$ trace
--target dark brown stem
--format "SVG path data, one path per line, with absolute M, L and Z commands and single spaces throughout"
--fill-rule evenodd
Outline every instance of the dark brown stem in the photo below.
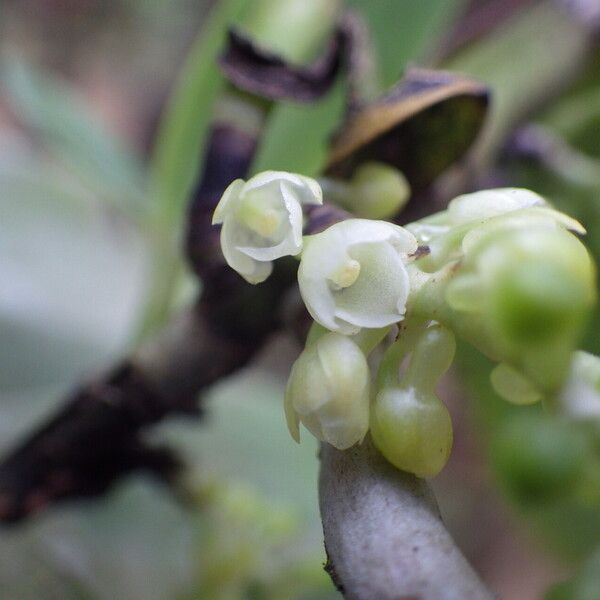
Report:
M 175 454 L 166 448 L 154 448 L 142 438 L 146 429 L 172 414 L 200 415 L 197 405 L 198 394 L 208 386 L 245 365 L 260 348 L 270 333 L 281 326 L 280 297 L 294 282 L 297 263 L 294 259 L 278 261 L 271 277 L 260 286 L 251 286 L 223 263 L 219 252 L 216 259 L 209 248 L 219 237 L 210 230 L 200 239 L 211 259 L 202 265 L 206 283 L 204 292 L 199 302 L 176 316 L 158 337 L 147 342 L 129 359 L 107 374 L 73 392 L 53 417 L 10 453 L 0 464 L 0 521 L 11 522 L 20 520 L 61 500 L 101 494 L 128 472 L 144 470 L 169 483 L 173 483 L 181 465 Z M 313 232 L 347 215 L 334 207 L 322 206 L 308 220 L 307 226 Z
M 179 413 L 198 415 L 196 400 L 198 390 L 245 364 L 254 351 L 254 345 L 227 338 L 215 332 L 209 327 L 201 306 L 185 312 L 172 322 L 160 337 L 145 346 L 130 360 L 124 362 L 107 375 L 74 391 L 55 415 L 5 458 L 0 466 L 0 521 L 15 522 L 60 500 L 101 494 L 123 475 L 136 470 L 144 470 L 167 482 L 172 482 L 181 465 L 175 454 L 167 448 L 152 447 L 142 437 L 143 431 L 169 414 Z
M 272 105 L 271 100 L 259 97 L 235 80 L 225 89 L 224 97 L 244 104 L 248 111 L 219 111 L 209 137 L 202 175 L 190 201 L 186 237 L 186 252 L 191 267 L 202 280 L 203 292 L 197 303 L 173 320 L 159 337 L 146 343 L 135 356 L 119 365 L 110 373 L 74 391 L 51 419 L 29 436 L 0 463 L 0 521 L 16 521 L 59 500 L 101 494 L 127 472 L 144 469 L 169 482 L 173 482 L 180 462 L 169 449 L 151 447 L 142 437 L 145 429 L 173 413 L 199 414 L 196 397 L 204 388 L 246 364 L 272 331 L 280 326 L 280 306 L 282 294 L 295 280 L 295 260 L 279 260 L 271 277 L 261 286 L 250 286 L 226 265 L 219 248 L 219 229 L 211 224 L 212 214 L 224 190 L 234 179 L 246 177 L 257 147 L 263 123 Z M 233 67 L 237 77 L 251 84 L 259 75 L 263 85 L 272 76 L 286 72 L 312 91 L 309 99 L 315 99 L 330 87 L 342 62 L 343 36 L 339 31 L 333 38 L 323 57 L 308 69 L 297 69 L 272 55 L 267 56 L 271 68 L 264 69 L 264 59 L 248 41 L 235 44 L 234 61 L 231 48 L 223 63 Z M 248 124 L 241 116 L 250 112 L 253 116 Z

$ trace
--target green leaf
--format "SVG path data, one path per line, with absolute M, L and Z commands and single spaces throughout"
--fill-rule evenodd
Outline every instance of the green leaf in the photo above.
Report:
M 367 20 L 379 60 L 378 65 L 382 84 L 386 88 L 396 83 L 408 62 L 418 60 L 434 47 L 439 35 L 447 28 L 462 6 L 466 4 L 465 0 L 421 0 L 417 2 L 412 0 L 348 0 L 348 4 L 358 10 Z
M 341 123 L 344 107 L 344 85 L 338 84 L 329 96 L 315 105 L 301 106 L 282 103 L 272 112 L 261 147 L 252 168 L 253 173 L 268 169 L 280 169 L 299 172 L 314 176 L 322 171 L 327 157 L 330 137 L 334 129 Z M 427 48 L 435 43 L 435 36 L 453 16 L 463 0 L 427 0 L 419 3 L 408 0 L 350 0 L 349 4 L 363 13 L 370 27 L 380 55 L 380 68 L 384 85 L 388 86 L 400 77 L 401 72 L 409 61 L 418 59 Z
M 252 172 L 256 173 L 270 169 L 297 172 L 310 176 L 317 176 L 322 170 L 326 160 L 329 146 L 329 139 L 343 110 L 344 102 L 344 86 L 337 84 L 332 92 L 325 98 L 310 106 L 285 104 L 278 105 L 272 112 L 261 144 L 252 166 Z
M 165 439 L 181 449 L 191 470 L 188 477 L 193 481 L 224 482 L 252 490 L 264 501 L 264 511 L 281 511 L 288 514 L 297 528 L 284 551 L 303 558 L 304 563 L 301 589 L 311 588 L 307 573 L 313 573 L 316 580 L 312 585 L 322 586 L 320 575 L 324 558 L 322 544 L 322 530 L 318 513 L 317 479 L 319 462 L 316 455 L 317 447 L 315 440 L 306 430 L 302 430 L 302 443 L 298 446 L 291 438 L 286 427 L 283 405 L 284 386 L 282 382 L 256 368 L 231 378 L 210 390 L 203 400 L 206 410 L 201 428 L 197 422 L 183 423 L 167 423 L 161 426 L 160 440 Z M 228 533 L 219 534 L 226 539 L 238 525 L 236 519 L 231 519 L 227 527 Z M 252 554 L 269 552 L 265 535 L 261 534 L 264 543 Z M 282 582 L 291 585 L 288 574 L 281 574 Z M 271 569 L 276 568 L 277 561 L 271 561 Z M 273 598 L 289 597 L 274 593 Z M 326 581 L 325 591 L 332 586 Z M 242 528 L 235 533 L 244 535 Z M 203 548 L 206 552 L 206 541 L 205 535 Z M 238 548 L 245 542 L 240 538 Z M 214 593 L 200 596 L 213 597 Z
M 83 101 L 69 84 L 48 72 L 43 73 L 9 53 L 0 63 L 0 91 L 19 120 L 33 133 L 44 148 L 75 177 L 79 178 L 85 190 L 94 192 L 120 209 L 137 218 L 146 210 L 143 193 L 144 185 L 144 171 L 138 159 L 90 113 Z
M 597 134 L 600 123 L 600 71 L 597 67 L 600 56 L 597 48 L 593 46 L 594 52 L 588 57 L 586 62 L 582 61 L 583 71 L 564 93 L 541 114 L 535 115 L 535 119 L 550 129 L 579 152 L 579 156 L 592 160 L 600 158 L 600 138 Z M 596 182 L 600 179 L 600 171 L 596 164 L 593 168 Z
M 225 83 L 217 65 L 217 59 L 223 45 L 227 28 L 238 16 L 249 0 L 224 0 L 218 3 L 194 44 L 184 65 L 161 122 L 153 154 L 151 168 L 151 186 L 154 209 L 159 226 L 173 236 L 178 235 L 190 189 L 199 171 L 202 149 L 213 114 L 213 105 Z
M 593 87 L 585 88 L 563 99 L 550 109 L 542 117 L 542 121 L 551 127 L 569 142 L 577 147 L 581 151 L 596 158 L 600 157 L 600 140 L 597 134 L 600 127 L 600 86 L 597 82 Z
M 164 490 L 151 483 L 133 479 L 97 503 L 82 503 L 70 506 L 68 510 L 58 510 L 19 529 L 4 533 L 0 540 L 0 582 L 3 598 L 25 600 L 106 600 L 120 598 L 131 600 L 162 600 L 176 598 L 193 574 L 194 566 L 192 557 L 195 547 L 193 536 L 198 536 L 194 517 L 177 506 Z

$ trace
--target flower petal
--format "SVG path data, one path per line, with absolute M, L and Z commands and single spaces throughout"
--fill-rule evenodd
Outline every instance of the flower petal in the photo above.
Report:
M 261 282 L 272 272 L 271 261 L 284 256 L 300 254 L 303 244 L 302 230 L 303 226 L 303 216 L 301 204 L 322 204 L 322 192 L 318 183 L 313 179 L 290 173 L 275 171 L 267 171 L 257 175 L 246 182 L 240 179 L 234 181 L 225 191 L 213 215 L 213 224 L 223 224 L 221 235 L 221 246 L 228 264 L 250 282 Z
M 272 271 L 272 264 L 269 262 L 259 262 L 246 254 L 240 251 L 236 244 L 239 237 L 243 237 L 246 234 L 236 221 L 227 219 L 224 223 L 222 228 L 220 241 L 223 254 L 228 264 L 250 283 L 256 284 L 266 280 Z
M 447 210 L 452 224 L 460 224 L 472 221 L 483 220 L 513 211 L 536 206 L 548 206 L 543 197 L 527 189 L 515 188 L 499 188 L 497 189 L 485 190 L 459 196 L 450 202 Z
M 393 324 L 403 319 L 409 290 L 409 277 L 402 258 L 390 244 L 380 243 L 376 244 L 363 244 L 354 247 L 350 250 L 351 256 L 361 264 L 361 272 L 356 282 L 351 286 L 334 293 L 336 308 L 336 316 L 357 327 L 378 328 Z
M 303 176 L 292 173 L 281 171 L 265 171 L 255 176 L 246 183 L 245 191 L 252 191 L 262 187 L 273 185 L 287 184 L 292 188 L 298 202 L 302 204 L 322 204 L 322 191 L 320 186 L 316 180 Z
M 237 246 L 238 250 L 258 261 L 270 261 L 285 256 L 294 256 L 300 253 L 302 246 L 297 245 L 294 240 L 287 237 L 277 245 L 268 247 L 244 246 Z
M 212 225 L 223 223 L 226 214 L 232 210 L 239 199 L 240 193 L 244 185 L 244 180 L 240 179 L 236 179 L 227 187 L 215 209 L 212 220 Z

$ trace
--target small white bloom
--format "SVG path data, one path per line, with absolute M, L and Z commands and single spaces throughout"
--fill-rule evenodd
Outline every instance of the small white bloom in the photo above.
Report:
M 286 172 L 268 171 L 257 175 L 246 182 L 240 179 L 234 181 L 228 186 L 214 212 L 212 224 L 222 224 L 221 237 L 221 247 L 227 263 L 249 282 L 255 284 L 264 281 L 272 272 L 272 261 L 283 256 L 300 254 L 302 247 L 302 233 L 303 223 L 302 204 L 322 204 L 322 192 L 318 183 L 310 178 Z
M 316 321 L 327 329 L 348 335 L 355 333 L 362 328 L 381 328 L 403 320 L 409 292 L 409 278 L 405 264 L 408 255 L 416 251 L 417 242 L 414 236 L 404 228 L 387 222 L 358 219 L 351 219 L 333 225 L 323 232 L 306 239 L 298 276 L 300 291 L 309 312 Z
M 424 218 L 406 226 L 415 235 L 420 243 L 429 243 L 459 225 L 471 224 L 476 225 L 475 221 L 484 222 L 491 218 L 510 212 L 533 207 L 544 207 L 548 206 L 544 198 L 529 190 L 518 188 L 498 188 L 461 195 L 450 201 L 446 210 Z
M 586 233 L 585 228 L 575 219 L 563 213 L 549 207 L 535 206 L 530 208 L 526 208 L 488 219 L 482 224 L 470 230 L 464 237 L 462 243 L 462 251 L 466 254 L 483 241 L 488 238 L 499 233 L 513 231 L 519 229 L 530 230 L 540 227 L 552 229 L 562 229 L 582 235 Z
M 532 207 L 548 207 L 547 203 L 543 197 L 529 190 L 521 188 L 498 188 L 496 189 L 484 190 L 458 196 L 449 203 L 447 211 L 449 220 L 452 225 L 456 225 L 473 221 L 482 221 L 506 213 Z
M 600 357 L 591 354 L 583 351 L 577 351 L 573 353 L 569 375 L 565 385 L 561 391 L 559 398 L 559 405 L 565 415 L 576 421 L 588 421 L 600 423 Z
M 329 443 L 339 449 L 346 449 L 361 441 L 367 433 L 369 422 L 369 403 L 370 373 L 366 358 L 356 343 L 348 337 L 336 333 L 328 332 L 306 348 L 299 357 L 292 368 L 285 395 L 285 413 L 290 434 L 299 443 L 299 425 L 300 421 L 318 439 Z
M 515 188 L 497 188 L 459 196 L 452 200 L 445 211 L 430 216 L 408 225 L 407 229 L 415 235 L 420 244 L 429 245 L 429 254 L 421 263 L 421 267 L 429 271 L 438 269 L 448 261 L 460 258 L 476 243 L 491 232 L 502 229 L 530 228 L 537 225 L 568 229 L 579 234 L 585 233 L 585 229 L 574 219 L 552 208 L 543 197 L 527 189 Z

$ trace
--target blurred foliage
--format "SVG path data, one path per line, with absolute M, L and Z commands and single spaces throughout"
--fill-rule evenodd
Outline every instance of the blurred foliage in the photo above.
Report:
M 546 596 L 544 600 L 598 600 L 600 597 L 600 548 L 583 565 L 573 579 L 555 586 Z
M 240 598 L 258 598 L 266 600 L 292 600 L 299 597 L 308 598 L 309 593 L 314 599 L 332 587 L 324 570 L 317 569 L 313 561 L 302 557 L 302 548 L 295 543 L 298 532 L 298 523 L 289 512 L 274 507 L 252 489 L 237 485 L 208 489 L 204 493 L 208 506 L 203 519 L 201 552 L 199 558 L 198 583 L 190 594 L 183 597 L 190 600 L 209 598 L 216 600 L 234 600 Z
M 481 436 L 487 443 L 491 467 L 508 496 L 530 525 L 550 543 L 553 550 L 574 562 L 585 558 L 597 546 L 600 539 L 600 531 L 598 482 L 600 477 L 598 430 L 549 416 L 540 405 L 514 406 L 501 399 L 493 390 L 489 376 L 494 364 L 470 346 L 461 343 L 458 353 L 461 373 L 465 377 L 466 388 L 473 400 L 473 409 L 483 429 Z
M 206 430 L 199 436 L 196 425 L 170 424 L 162 428 L 161 437 L 178 442 L 194 467 L 190 480 L 200 483 L 199 506 L 205 510 L 195 518 L 200 526 L 196 559 L 199 571 L 197 584 L 188 598 L 214 598 L 218 600 L 253 597 L 277 600 L 287 598 L 330 598 L 333 591 L 331 584 L 320 567 L 324 560 L 321 547 L 321 529 L 315 510 L 317 502 L 316 481 L 317 477 L 316 444 L 310 439 L 299 447 L 290 442 L 287 432 L 282 426 L 281 403 L 283 385 L 256 371 L 238 376 L 220 386 L 205 399 L 210 411 Z
M 407 0 L 381 0 L 374 2 L 363 0 L 351 0 L 347 3 L 363 15 L 369 27 L 375 48 L 381 89 L 386 89 L 398 80 L 406 65 L 422 56 L 435 45 L 437 37 L 457 13 L 464 0 L 424 0 L 418 3 Z M 283 103 L 276 108 L 269 122 L 265 137 L 254 163 L 253 173 L 268 169 L 291 170 L 314 176 L 320 172 L 324 165 L 331 135 L 341 123 L 344 107 L 344 86 L 341 81 L 334 91 L 328 97 L 311 106 L 300 106 Z
M 486 36 L 461 50 L 444 62 L 444 67 L 466 73 L 479 78 L 492 88 L 492 114 L 486 131 L 480 141 L 475 160 L 485 161 L 496 155 L 499 147 L 516 124 L 538 106 L 543 104 L 551 91 L 557 87 L 562 87 L 584 58 L 587 43 L 581 27 L 574 20 L 566 18 L 559 6 L 552 2 L 540 2 L 528 8 L 517 12 Z M 525 46 L 528 52 L 521 52 Z
M 600 122 L 600 112 L 598 98 L 600 94 L 600 69 L 598 65 L 600 56 L 597 51 L 592 57 L 580 78 L 573 83 L 570 90 L 561 97 L 559 101 L 547 108 L 536 120 L 549 126 L 559 135 L 581 152 L 591 157 L 600 158 L 600 141 L 596 132 Z
M 82 186 L 88 187 L 114 206 L 132 216 L 138 217 L 146 208 L 143 195 L 144 187 L 144 172 L 141 162 L 117 139 L 109 134 L 90 117 L 89 111 L 82 100 L 64 82 L 30 68 L 15 56 L 8 56 L 0 64 L 0 79 L 4 95 L 16 117 L 28 128 L 30 134 L 36 137 L 50 157 L 79 179 Z
M 177 235 L 181 229 L 184 209 L 190 189 L 199 170 L 202 148 L 212 116 L 212 107 L 225 82 L 216 65 L 216 61 L 225 41 L 226 27 L 239 16 L 248 0 L 225 0 L 217 4 L 193 46 L 182 68 L 162 118 L 153 150 L 151 177 L 154 208 L 160 221 L 164 221 L 167 228 Z

